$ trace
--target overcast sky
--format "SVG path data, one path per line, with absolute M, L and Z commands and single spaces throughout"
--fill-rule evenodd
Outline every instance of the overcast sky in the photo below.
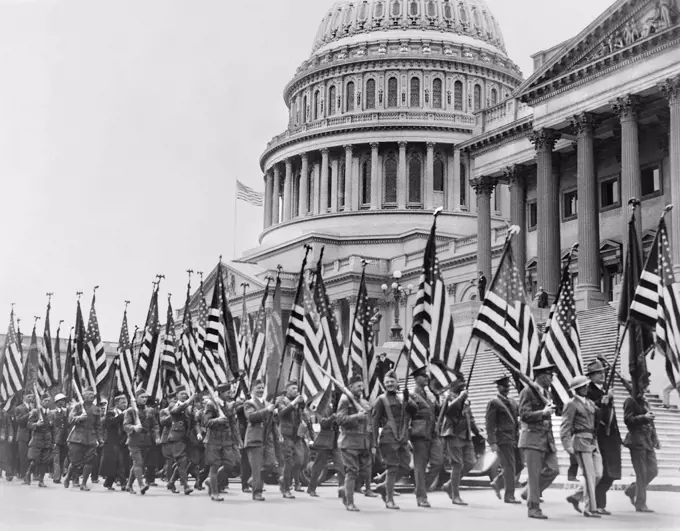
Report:
M 93 285 L 99 285 L 97 308 L 104 339 L 117 341 L 125 299 L 130 300 L 130 326 L 143 325 L 155 273 L 166 274 L 161 293 L 172 292 L 175 309 L 184 305 L 187 268 L 209 272 L 221 253 L 227 260 L 256 245 L 262 217 L 261 209 L 238 204 L 238 234 L 234 242 L 234 180 L 239 179 L 261 192 L 263 185 L 258 159 L 268 140 L 286 128 L 287 115 L 281 92 L 299 64 L 308 57 L 321 18 L 333 2 L 329 0 L 0 0 L 0 225 L 5 241 L 0 258 L 0 327 L 4 333 L 12 301 L 25 334 L 30 333 L 34 315 L 44 316 L 47 291 L 53 292 L 53 335 L 60 318 L 66 330 L 74 324 L 76 291 L 84 291 L 84 312 L 88 311 Z M 528 77 L 533 67 L 529 55 L 575 35 L 610 5 L 611 0 L 573 0 L 568 3 L 539 0 L 487 0 L 501 26 L 509 54 Z

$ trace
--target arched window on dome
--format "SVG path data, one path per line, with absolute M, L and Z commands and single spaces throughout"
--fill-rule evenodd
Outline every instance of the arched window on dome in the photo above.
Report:
M 360 199 L 361 206 L 369 206 L 371 202 L 371 164 L 370 160 L 363 160 L 361 167 L 361 185 L 360 190 L 361 194 Z
M 388 152 L 384 165 L 384 200 L 385 204 L 390 205 L 396 204 L 397 200 L 397 184 L 398 166 L 396 154 L 393 152 Z
M 393 0 L 392 4 L 392 8 L 391 11 L 392 17 L 399 17 L 401 14 L 401 0 Z
M 420 7 L 419 2 L 415 0 L 411 0 L 409 3 L 409 15 L 413 17 L 417 17 L 419 15 Z
M 481 28 L 481 20 L 479 16 L 478 10 L 473 5 L 472 9 L 473 21 L 475 26 Z
M 442 80 L 438 78 L 433 79 L 432 96 L 432 104 L 433 108 L 441 109 L 442 107 L 443 87 Z
M 303 123 L 306 123 L 308 120 L 308 100 L 306 94 L 303 99 L 303 107 L 302 109 Z
M 388 81 L 388 96 L 387 100 L 388 108 L 396 108 L 398 105 L 398 82 L 396 77 L 391 77 Z
M 350 112 L 354 111 L 355 107 L 355 83 L 351 81 L 347 83 L 346 90 L 346 112 Z
M 314 119 L 315 121 L 320 119 L 320 94 L 319 90 L 316 90 L 314 94 Z
M 345 187 L 346 177 L 345 162 L 344 160 L 340 160 L 338 168 L 338 210 L 344 210 L 345 204 Z
M 410 81 L 410 107 L 420 107 L 420 89 L 421 85 L 420 82 L 420 78 L 416 77 L 412 77 Z
M 334 34 L 337 34 L 337 31 L 340 27 L 342 20 L 342 8 L 340 8 L 336 11 L 335 16 L 333 22 L 333 26 L 332 26 Z
M 491 91 L 491 104 L 492 106 L 497 104 L 498 102 L 498 93 L 496 89 L 494 87 Z
M 464 102 L 463 93 L 463 84 L 460 80 L 456 80 L 454 84 L 454 110 L 463 111 L 463 100 Z
M 410 159 L 408 165 L 408 200 L 409 204 L 414 206 L 422 204 L 422 162 L 418 154 L 413 154 Z
M 328 97 L 328 105 L 327 105 L 329 116 L 335 115 L 336 109 L 336 88 L 334 84 L 329 88 Z
M 376 109 L 376 84 L 374 79 L 369 79 L 366 83 L 366 109 Z
M 433 190 L 436 192 L 444 192 L 444 185 L 445 165 L 440 153 L 435 158 L 433 168 Z
M 468 184 L 467 173 L 465 164 L 461 163 L 460 166 L 460 206 L 464 208 L 467 204 L 467 194 Z
M 494 31 L 494 27 L 493 22 L 490 17 L 487 11 L 484 11 L 483 14 L 487 30 L 488 35 L 492 35 Z
M 479 111 L 481 108 L 482 103 L 481 100 L 481 86 L 477 84 L 475 84 L 473 94 L 474 92 L 473 99 L 473 107 L 474 111 Z
M 353 4 L 349 4 L 349 5 L 346 9 L 344 19 L 344 23 L 347 27 L 348 26 L 350 25 L 352 21 L 352 17 L 354 8 Z
M 384 16 L 384 5 L 383 1 L 377 1 L 375 4 L 374 8 L 373 19 L 375 20 L 379 20 L 383 18 Z
M 366 1 L 364 1 L 359 8 L 359 10 L 357 16 L 357 20 L 361 22 L 365 22 L 367 20 L 368 16 L 368 5 Z

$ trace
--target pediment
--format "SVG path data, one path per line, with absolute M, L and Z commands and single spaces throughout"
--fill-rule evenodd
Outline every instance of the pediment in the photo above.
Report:
M 580 33 L 564 45 L 562 49 L 551 58 L 522 84 L 515 92 L 515 96 L 525 103 L 530 103 L 549 96 L 555 90 L 592 76 L 604 69 L 610 69 L 637 55 L 648 52 L 650 47 L 660 46 L 665 39 L 670 39 L 680 25 L 680 0 L 618 0 Z
M 222 262 L 221 268 L 224 285 L 229 299 L 242 298 L 245 283 L 246 294 L 256 291 L 260 291 L 264 289 L 266 282 L 267 271 L 255 264 L 243 262 Z M 203 292 L 207 303 L 210 304 L 214 287 L 216 285 L 218 266 L 216 265 L 208 275 L 204 277 Z M 193 309 L 197 307 L 200 295 L 197 282 L 193 284 L 194 291 L 191 297 L 190 307 Z

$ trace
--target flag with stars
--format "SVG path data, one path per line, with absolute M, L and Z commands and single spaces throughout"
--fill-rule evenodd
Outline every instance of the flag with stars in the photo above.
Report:
M 260 307 L 254 321 L 252 336 L 252 346 L 247 368 L 248 372 L 248 383 L 250 384 L 255 380 L 264 378 L 266 366 L 266 348 L 265 344 L 266 334 L 266 302 L 269 295 L 269 280 L 266 285 Z M 279 341 L 282 339 L 279 334 Z M 279 326 L 279 332 L 281 331 Z
M 569 257 L 563 268 L 561 280 L 556 299 L 551 309 L 544 333 L 544 341 L 541 353 L 534 363 L 534 367 L 544 361 L 556 366 L 552 387 L 553 400 L 558 412 L 562 411 L 564 406 L 570 398 L 569 388 L 571 381 L 574 377 L 583 375 L 583 363 L 580 344 L 580 336 L 575 304 L 573 283 L 570 270 L 572 254 L 570 253 Z M 545 360 L 541 359 L 541 355 L 545 355 Z
M 114 376 L 115 388 L 127 396 L 128 400 L 135 399 L 135 367 L 133 349 L 129 337 L 129 332 L 127 316 L 127 310 L 125 310 L 120 332 L 115 372 Z
M 137 374 L 149 396 L 160 402 L 163 395 L 162 381 L 161 362 L 162 353 L 159 347 L 160 325 L 158 314 L 158 284 L 156 284 L 153 291 L 144 331 L 143 340 L 139 356 Z
M 166 322 L 163 340 L 162 364 L 163 370 L 164 388 L 165 392 L 174 390 L 179 384 L 179 380 L 177 355 L 174 316 L 170 296 L 168 296 L 168 304 L 166 318 Z
M 93 295 L 89 316 L 86 340 L 84 347 L 85 367 L 88 382 L 96 391 L 98 395 L 102 392 L 103 383 L 106 379 L 107 373 L 106 355 L 100 333 L 95 307 L 95 295 Z
M 201 280 L 199 292 L 199 297 L 197 313 L 195 321 L 195 330 L 197 354 L 198 372 L 204 372 L 204 367 L 206 331 L 209 311 L 205 297 L 203 280 Z M 205 388 L 203 378 L 198 378 L 197 384 L 197 390 L 201 391 Z
M 472 336 L 488 344 L 502 363 L 513 367 L 529 377 L 533 377 L 533 367 L 540 348 L 538 332 L 530 307 L 526 300 L 523 283 L 515 266 L 509 238 L 505 244 L 499 265 L 482 304 L 472 330 Z
M 48 303 L 45 320 L 45 326 L 43 336 L 43 345 L 40 352 L 41 356 L 39 379 L 39 383 L 40 389 L 44 391 L 48 390 L 57 383 L 58 373 L 58 369 L 55 365 L 50 326 L 50 303 Z
M 670 245 L 665 220 L 661 219 L 657 231 L 656 236 L 651 248 L 630 308 L 631 316 L 655 331 L 655 350 L 665 357 L 667 375 L 671 383 L 677 387 L 680 382 L 680 284 L 675 282 Z
M 4 406 L 4 410 L 7 411 L 12 407 L 13 399 L 24 387 L 23 372 L 22 362 L 15 325 L 14 312 L 12 308 L 10 316 L 10 321 L 5 341 L 2 358 L 0 361 L 0 404 Z
M 308 407 L 313 410 L 319 408 L 319 402 L 324 396 L 324 391 L 331 386 L 331 382 L 327 375 L 322 372 L 319 367 L 332 373 L 333 369 L 326 343 L 321 317 L 317 309 L 317 304 L 306 283 L 303 283 L 304 319 L 304 331 L 303 362 L 300 385 L 301 393 L 305 398 Z
M 221 310 L 222 306 L 223 277 L 222 268 L 222 262 L 220 261 L 217 268 L 213 289 L 207 324 L 203 358 L 203 365 L 204 375 L 211 388 L 227 382 L 229 371 L 227 359 L 228 354 L 226 339 L 227 333 L 225 320 Z
M 199 390 L 199 380 L 198 373 L 199 369 L 198 360 L 198 349 L 194 325 L 192 321 L 190 310 L 191 300 L 191 286 L 189 282 L 187 289 L 182 322 L 182 330 L 178 347 L 179 349 L 179 362 L 178 366 L 179 378 L 179 383 L 187 388 L 191 395 L 195 393 Z
M 350 374 L 360 374 L 363 378 L 365 389 L 369 398 L 372 402 L 380 394 L 380 385 L 376 369 L 377 363 L 374 348 L 373 312 L 369 304 L 365 279 L 365 269 L 361 277 L 351 334 L 350 349 Z

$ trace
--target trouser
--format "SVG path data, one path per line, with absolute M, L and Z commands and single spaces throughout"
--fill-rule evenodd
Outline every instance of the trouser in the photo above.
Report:
M 62 475 L 62 471 L 65 466 L 65 461 L 67 457 L 68 450 L 66 444 L 56 444 L 53 449 L 53 480 L 60 480 Z
M 42 482 L 46 473 L 47 473 L 52 462 L 52 450 L 51 445 L 49 446 L 40 448 L 36 447 L 30 447 L 28 451 L 29 467 L 28 465 L 27 474 L 32 473 Z
M 476 456 L 474 450 L 474 444 L 470 441 L 463 441 L 448 436 L 445 440 L 446 455 L 451 465 L 451 471 L 450 475 L 451 483 L 451 494 L 453 499 L 460 498 L 460 483 L 462 478 L 466 476 L 476 463 Z
M 517 476 L 520 474 L 524 467 L 522 460 L 521 453 L 515 444 L 499 444 L 497 454 L 499 458 L 502 470 L 494 479 L 492 483 L 500 490 L 505 489 L 504 496 L 504 500 L 513 500 L 515 495 L 515 485 Z
M 641 508 L 646 506 L 647 492 L 647 487 L 658 474 L 658 469 L 656 455 L 654 450 L 631 448 L 630 451 L 631 459 L 635 473 L 636 481 L 629 486 L 625 491 L 628 496 L 634 494 L 635 506 Z
M 315 460 L 312 466 L 310 477 L 310 482 L 308 488 L 309 491 L 314 491 L 319 483 L 321 472 L 329 461 L 332 461 L 333 467 L 337 474 L 339 487 L 344 486 L 345 478 L 344 466 L 342 458 L 342 454 L 340 450 L 336 448 L 331 450 L 329 449 L 318 450 L 316 456 Z
M 417 500 L 426 500 L 428 488 L 435 480 L 439 475 L 443 467 L 443 455 L 441 441 L 437 436 L 431 440 L 417 438 L 411 440 L 413 451 L 415 490 Z
M 602 478 L 603 470 L 603 464 L 601 454 L 596 447 L 593 451 L 585 452 L 576 452 L 575 455 L 578 461 L 578 465 L 583 472 L 583 477 L 581 485 L 578 490 L 574 493 L 573 497 L 578 500 L 583 500 L 585 509 L 591 511 L 595 511 L 598 507 L 597 503 L 596 488 Z
M 99 470 L 100 466 L 103 447 L 98 447 L 96 452 L 92 461 L 92 470 L 91 474 L 92 482 L 94 483 L 98 482 L 99 476 Z
M 7 441 L 0 441 L 0 473 L 4 470 L 7 479 L 12 479 L 14 475 L 15 471 L 14 462 L 14 443 Z
M 672 383 L 668 383 L 670 384 L 663 390 L 662 395 L 663 406 L 670 407 L 670 397 L 673 390 L 676 390 L 680 395 L 680 383 L 676 388 Z
M 380 444 L 380 450 L 383 461 L 386 467 L 385 486 L 385 502 L 393 502 L 395 485 L 403 473 L 408 473 L 410 469 L 410 456 L 406 444 L 391 443 Z
M 251 475 L 251 468 L 250 463 L 248 457 L 248 452 L 243 448 L 240 452 L 241 458 L 241 479 L 242 489 L 248 488 L 248 481 Z
M 559 474 L 559 467 L 556 452 L 544 451 L 533 449 L 524 449 L 525 464 L 527 469 L 528 477 L 528 488 L 527 505 L 529 509 L 538 509 L 540 506 L 540 498 L 543 491 L 551 485 L 554 480 Z
M 104 487 L 109 488 L 113 487 L 114 483 L 118 480 L 121 484 L 125 485 L 128 478 L 129 454 L 128 448 L 117 444 L 117 446 L 107 448 L 105 454 L 106 458 L 104 462 L 109 461 L 105 476 Z M 111 465 L 111 460 L 115 464 Z
M 570 465 L 568 469 L 568 478 L 572 477 L 576 477 L 578 475 L 579 465 L 576 455 L 571 455 L 570 453 Z
M 281 451 L 280 476 L 282 490 L 287 491 L 291 489 L 294 479 L 298 477 L 304 463 L 305 455 L 305 442 L 301 439 L 295 440 L 286 436 L 280 445 Z
M 354 493 L 357 479 L 363 480 L 371 475 L 372 459 L 372 455 L 371 451 L 367 449 L 363 450 L 355 449 L 341 449 L 342 458 L 345 470 L 345 495 L 346 503 L 349 505 L 354 503 Z
M 612 486 L 615 480 L 615 478 L 610 477 L 607 473 L 606 466 L 603 472 L 603 474 L 601 478 L 596 487 L 595 492 L 596 502 L 597 508 L 605 509 L 607 505 L 607 493 Z
M 19 476 L 24 477 L 28 469 L 28 465 L 29 461 L 28 456 L 28 441 L 18 441 L 17 446 L 18 468 Z
M 272 445 L 247 448 L 248 459 L 251 467 L 253 488 L 253 495 L 261 494 L 263 489 L 263 474 L 268 474 L 276 468 L 276 458 L 274 449 Z
M 188 474 L 189 460 L 187 452 L 187 445 L 184 441 L 167 442 L 163 446 L 163 454 L 168 463 L 169 469 L 169 474 L 172 475 L 172 467 L 176 464 L 181 484 L 186 490 L 188 487 Z M 170 483 L 173 484 L 172 477 Z
M 128 489 L 132 488 L 133 481 L 136 477 L 140 489 L 144 486 L 144 474 L 145 460 L 149 453 L 150 447 L 146 446 L 145 447 L 131 446 L 129 448 L 130 457 L 132 464 L 128 478 L 127 485 Z

